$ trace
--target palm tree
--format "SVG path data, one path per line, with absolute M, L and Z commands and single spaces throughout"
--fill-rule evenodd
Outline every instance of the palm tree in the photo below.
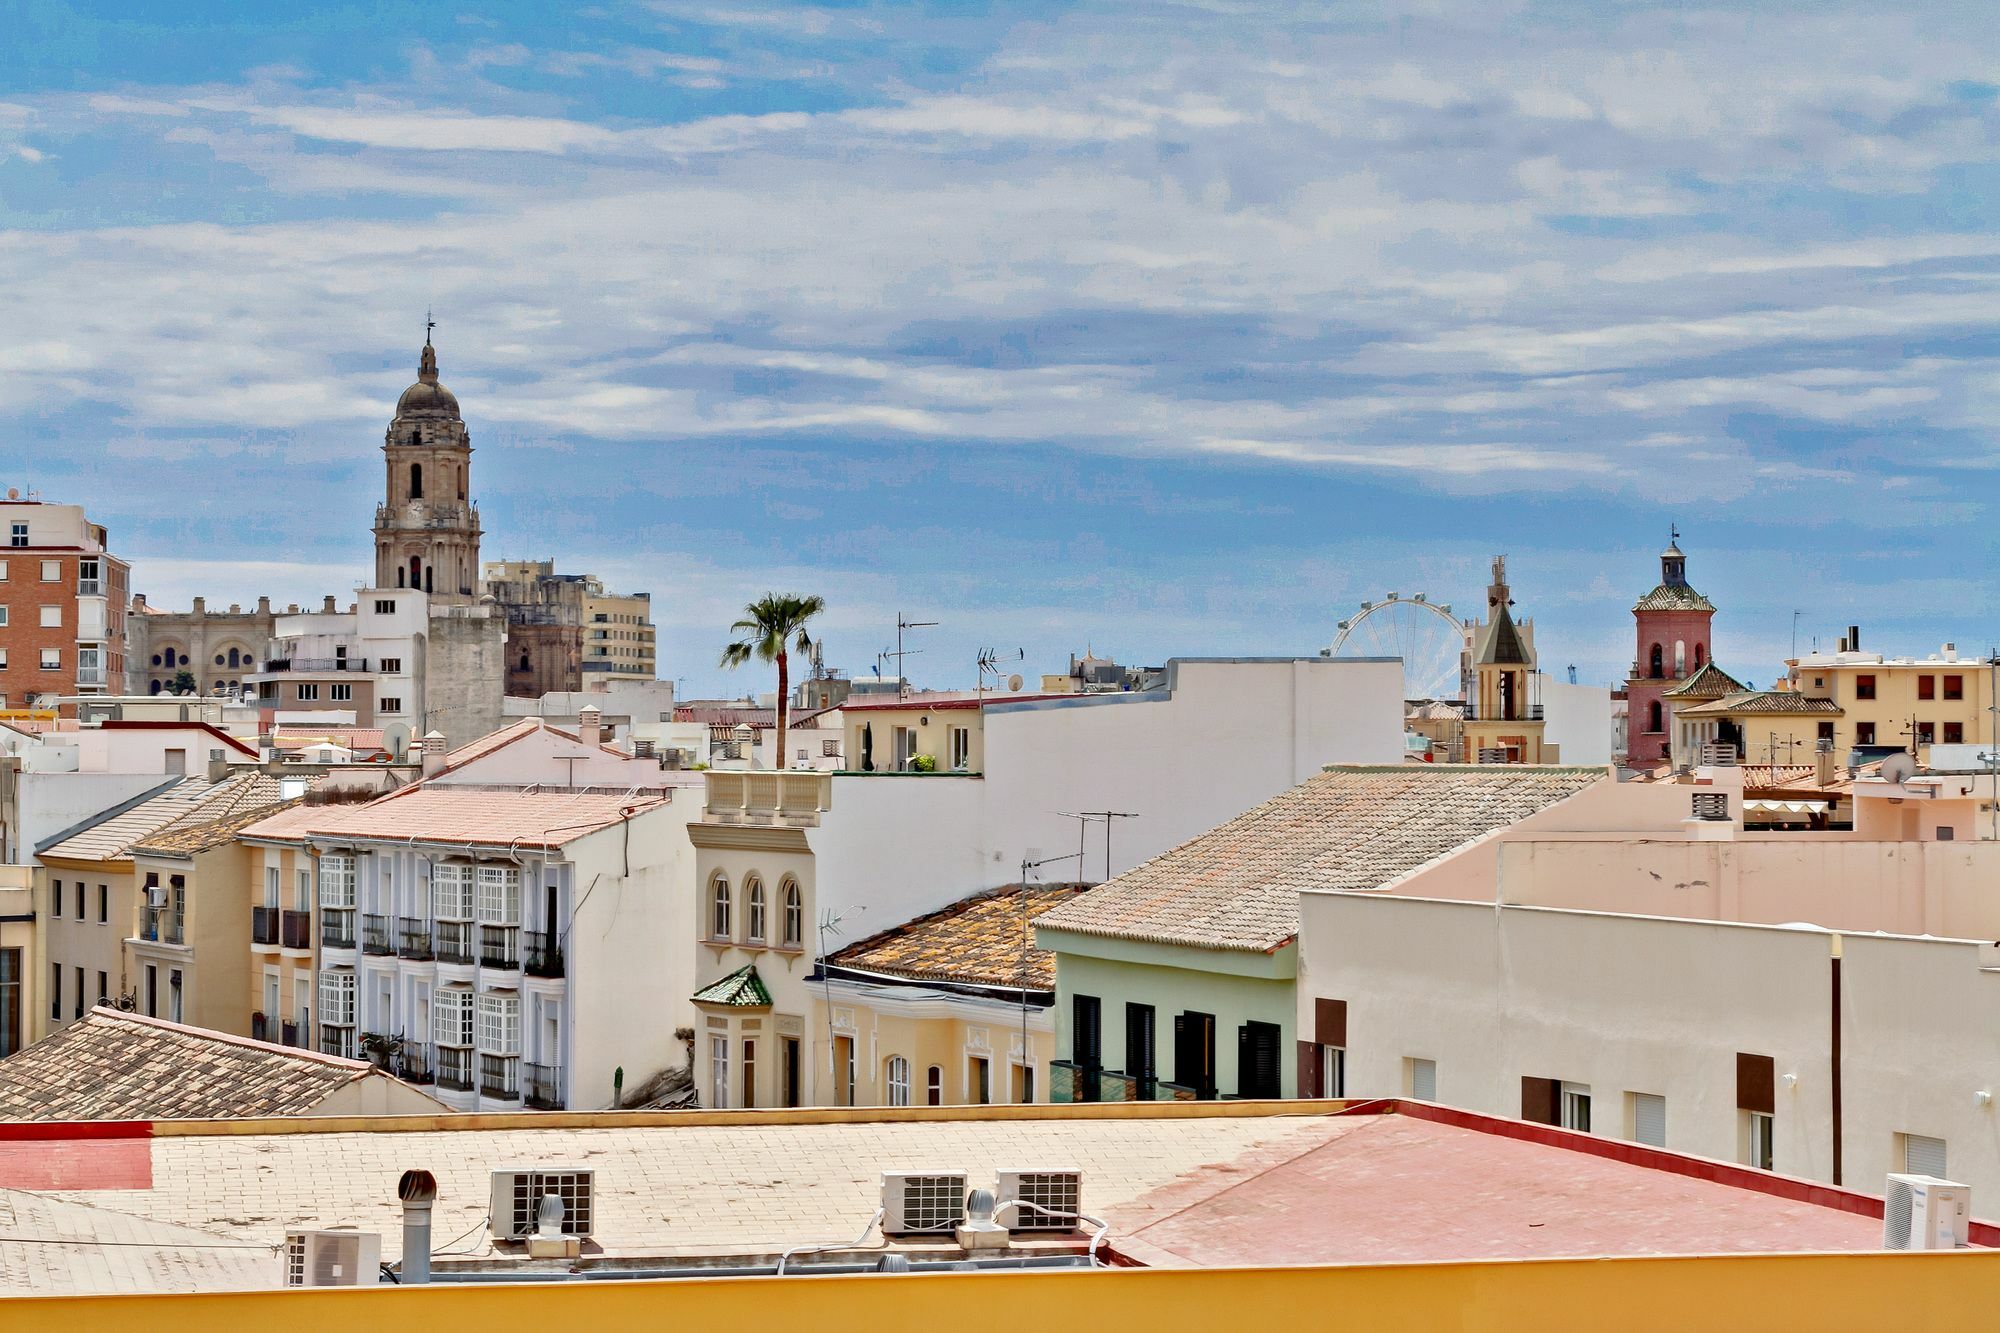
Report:
M 777 694 L 774 768 L 786 768 L 785 758 L 789 716 L 788 652 L 809 653 L 814 645 L 806 623 L 825 609 L 822 597 L 769 594 L 745 607 L 745 614 L 730 627 L 738 637 L 725 647 L 719 665 L 732 670 L 754 659 L 777 664 Z

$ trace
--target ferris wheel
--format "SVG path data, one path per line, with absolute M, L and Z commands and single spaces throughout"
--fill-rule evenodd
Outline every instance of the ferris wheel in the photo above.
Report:
M 1458 698 L 1463 692 L 1461 661 L 1466 633 L 1447 604 L 1434 603 L 1421 593 L 1406 597 L 1392 591 L 1381 601 L 1364 601 L 1358 613 L 1338 623 L 1338 634 L 1325 655 L 1333 657 L 1398 657 L 1404 663 L 1405 697 L 1433 699 Z

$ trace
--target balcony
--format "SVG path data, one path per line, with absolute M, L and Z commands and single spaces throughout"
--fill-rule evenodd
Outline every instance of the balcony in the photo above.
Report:
M 109 674 L 107 668 L 100 666 L 78 666 L 76 673 L 76 681 L 79 686 L 101 686 L 107 683 Z
M 439 1088 L 457 1091 L 470 1091 L 472 1087 L 472 1052 L 465 1048 L 440 1046 L 436 1050 L 436 1084 Z
M 512 1099 L 520 1097 L 520 1062 L 518 1057 L 480 1052 L 479 1057 L 479 1090 L 482 1096 L 504 1099 Z
M 253 1040 L 263 1041 L 268 1039 L 269 1021 L 266 1015 L 260 1012 L 256 1012 L 251 1015 L 251 1036 Z
M 183 917 L 181 913 L 165 908 L 149 907 L 143 908 L 140 938 L 149 942 L 179 945 L 184 943 Z
M 396 1075 L 405 1082 L 420 1086 L 432 1085 L 436 1077 L 429 1048 L 421 1044 L 404 1044 L 396 1058 Z
M 520 943 L 520 931 L 518 927 L 481 924 L 479 928 L 479 962 L 482 967 L 515 970 L 521 966 Z
M 276 946 L 279 942 L 281 913 L 276 907 L 253 907 L 253 927 L 252 942 L 256 945 Z
M 267 659 L 263 664 L 264 673 L 280 673 L 289 672 L 312 673 L 343 672 L 366 673 L 371 671 L 370 660 L 363 658 L 290 658 L 286 659 Z
M 290 1047 L 298 1047 L 302 1044 L 300 1038 L 300 1025 L 294 1022 L 284 1022 L 281 1026 L 281 1044 Z
M 398 920 L 398 954 L 405 960 L 429 961 L 433 956 L 431 931 L 428 922 L 420 918 L 404 918 Z
M 79 578 L 77 588 L 78 596 L 99 596 L 104 595 L 103 580 L 94 578 Z
M 390 925 L 390 918 L 384 915 L 366 914 L 362 918 L 361 946 L 365 953 L 380 956 L 393 956 L 395 952 Z
M 1544 721 L 1545 705 L 1516 706 L 1509 716 L 1506 710 L 1492 710 L 1482 714 L 1475 704 L 1469 703 L 1464 706 L 1463 716 L 1466 721 L 1504 722 L 1525 721 Z
M 473 960 L 472 937 L 472 927 L 470 922 L 439 920 L 436 925 L 434 950 L 437 961 L 445 963 L 470 964 Z
M 323 1025 L 319 1049 L 324 1054 L 352 1059 L 356 1057 L 356 1031 L 350 1026 Z
M 355 922 L 356 912 L 352 909 L 335 909 L 321 908 L 321 943 L 323 947 L 351 949 L 355 947 Z
M 829 808 L 832 785 L 831 775 L 819 772 L 791 770 L 712 770 L 705 774 L 706 797 L 705 814 L 710 823 L 772 825 L 787 827 L 817 826 L 821 813 Z
M 560 943 L 560 936 L 548 931 L 527 932 L 526 941 L 525 970 L 529 975 L 547 978 L 559 978 L 564 976 L 564 958 Z
M 307 911 L 286 911 L 281 914 L 280 943 L 283 949 L 307 951 L 311 949 L 311 914 Z
M 529 1063 L 525 1067 L 527 1083 L 525 1098 L 526 1106 L 541 1110 L 563 1110 L 560 1068 Z

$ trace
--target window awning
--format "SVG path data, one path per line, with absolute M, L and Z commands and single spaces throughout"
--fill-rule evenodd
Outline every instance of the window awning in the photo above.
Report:
M 1809 800 L 1789 801 L 1787 800 L 1744 800 L 1743 807 L 1746 812 L 1753 811 L 1811 814 L 1826 813 L 1830 808 L 1830 802 Z

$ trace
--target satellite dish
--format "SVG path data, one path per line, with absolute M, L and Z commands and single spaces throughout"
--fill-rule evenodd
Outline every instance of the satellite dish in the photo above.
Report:
M 1906 782 L 1914 775 L 1916 766 L 1914 758 L 1904 751 L 1887 756 L 1880 762 L 1880 775 L 1884 781 L 1899 784 Z
M 1024 680 L 1023 676 L 1017 673 L 1009 676 L 1007 686 L 1009 690 L 1018 692 L 1023 688 Z

